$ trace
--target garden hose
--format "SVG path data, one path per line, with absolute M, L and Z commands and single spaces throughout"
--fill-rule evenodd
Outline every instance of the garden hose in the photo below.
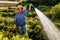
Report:
M 29 5 L 32 3 L 28 3 L 27 5 L 26 3 L 26 9 L 28 10 L 29 9 Z M 31 7 L 32 9 L 30 10 L 34 10 L 35 7 L 32 5 Z

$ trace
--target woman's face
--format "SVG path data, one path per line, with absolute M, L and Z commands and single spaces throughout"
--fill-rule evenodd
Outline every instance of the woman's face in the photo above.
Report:
M 17 12 L 20 13 L 24 12 L 23 11 L 23 7 L 19 7 L 21 8 L 17 8 Z

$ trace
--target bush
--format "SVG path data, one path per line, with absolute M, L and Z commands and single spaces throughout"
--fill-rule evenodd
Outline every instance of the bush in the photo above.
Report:
M 44 31 L 43 30 L 42 26 L 40 24 L 37 14 L 36 15 L 35 11 L 33 11 L 29 13 L 27 19 L 27 27 L 29 28 L 27 28 L 30 39 L 31 38 L 34 40 L 46 40 L 46 35 Z
M 0 40 L 33 40 L 26 37 L 19 37 L 22 35 L 16 34 L 14 37 L 13 33 L 11 38 L 7 37 L 9 36 L 4 36 L 7 34 L 4 34 L 1 30 L 0 33 Z M 10 34 L 12 33 L 9 34 L 8 32 L 8 34 L 11 36 Z M 6 32 L 5 31 L 5 33 L 6 33 Z
M 51 15 L 52 13 L 52 20 L 56 20 L 56 19 L 60 20 L 60 3 L 51 8 L 50 13 Z
M 5 10 L 7 9 L 3 10 L 2 12 L 14 12 L 14 10 L 10 9 Z
M 42 10 L 40 11 L 44 11 L 44 12 L 52 8 L 50 7 L 52 6 L 40 5 L 39 4 L 38 9 Z

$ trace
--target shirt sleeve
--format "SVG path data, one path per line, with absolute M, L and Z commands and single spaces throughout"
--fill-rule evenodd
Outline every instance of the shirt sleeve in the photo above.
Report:
M 24 11 L 26 15 L 30 12 L 30 10 L 26 10 Z

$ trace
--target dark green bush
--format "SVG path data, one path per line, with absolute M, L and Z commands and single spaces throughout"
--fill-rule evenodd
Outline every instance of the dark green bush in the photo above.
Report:
M 2 10 L 2 12 L 14 12 L 14 10 L 10 9 L 6 9 L 8 10 Z
M 60 20 L 60 3 L 51 8 L 50 13 L 51 15 L 52 13 L 52 20 L 56 20 L 56 19 Z
M 38 9 L 42 10 L 40 11 L 44 11 L 44 12 L 52 8 L 50 7 L 52 6 L 40 5 L 39 4 Z
M 27 17 L 27 27 L 29 28 L 27 28 L 30 39 L 31 38 L 34 40 L 46 40 L 46 35 L 44 31 L 43 30 L 42 25 L 41 27 L 40 22 L 36 13 L 34 12 L 36 11 L 33 11 L 29 13 Z

